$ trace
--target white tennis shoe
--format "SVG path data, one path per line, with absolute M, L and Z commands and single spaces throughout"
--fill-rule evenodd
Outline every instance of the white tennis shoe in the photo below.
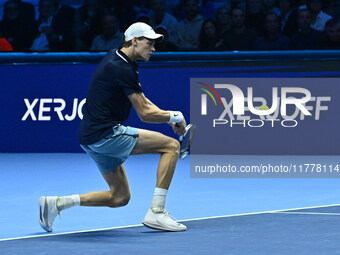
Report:
M 46 197 L 42 196 L 39 200 L 39 222 L 41 227 L 48 232 L 52 232 L 53 230 L 52 226 L 55 219 L 58 214 L 60 217 L 60 212 L 57 208 L 57 201 L 58 197 Z
M 177 222 L 170 218 L 171 217 L 168 212 L 164 210 L 160 212 L 154 211 L 150 208 L 147 213 L 143 221 L 142 222 L 145 226 L 150 228 L 169 231 L 184 231 L 188 228 L 186 226 L 182 224 Z

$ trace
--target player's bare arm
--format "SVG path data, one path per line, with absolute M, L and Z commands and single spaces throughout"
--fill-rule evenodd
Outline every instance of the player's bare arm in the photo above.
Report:
M 183 135 L 184 130 L 185 131 L 186 124 L 185 117 L 182 122 L 178 123 L 171 122 L 167 124 L 171 125 L 174 131 L 177 135 Z M 159 109 L 156 105 L 151 102 L 148 98 L 146 98 L 149 103 L 151 104 L 155 107 Z
M 145 97 L 144 93 L 134 93 L 128 96 L 128 97 L 141 120 L 144 122 L 153 123 L 166 123 L 170 120 L 170 115 L 168 111 L 161 110 Z
M 168 123 L 170 120 L 170 113 L 171 112 L 162 110 L 152 103 L 149 99 L 145 97 L 144 93 L 134 93 L 130 95 L 129 96 L 129 100 L 130 100 L 138 115 L 143 122 L 154 123 Z M 179 122 L 177 126 L 175 122 L 171 122 L 169 123 L 173 128 L 175 133 L 179 135 L 183 135 L 185 132 L 186 123 L 184 117 L 183 120 Z

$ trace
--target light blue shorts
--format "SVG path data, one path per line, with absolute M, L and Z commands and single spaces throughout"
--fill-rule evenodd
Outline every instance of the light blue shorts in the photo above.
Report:
M 113 127 L 113 134 L 108 136 L 93 144 L 89 145 L 80 145 L 84 151 L 88 153 L 95 162 L 102 174 L 106 173 L 113 170 L 120 165 L 127 159 L 134 147 L 137 142 L 138 133 L 138 129 L 133 127 L 125 126 L 121 125 L 117 125 Z

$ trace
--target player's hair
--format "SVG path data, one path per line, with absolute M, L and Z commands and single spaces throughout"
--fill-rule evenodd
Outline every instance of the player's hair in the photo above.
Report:
M 123 47 L 126 48 L 130 47 L 132 44 L 132 40 L 126 41 L 125 40 L 125 36 L 123 33 L 123 40 L 124 42 Z M 146 37 L 142 36 L 141 37 L 137 37 L 137 40 L 142 40 Z

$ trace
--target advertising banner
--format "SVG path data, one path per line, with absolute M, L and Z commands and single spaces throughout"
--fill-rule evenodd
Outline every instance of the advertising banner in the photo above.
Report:
M 158 62 L 140 63 L 139 78 L 145 94 L 150 100 L 163 110 L 181 110 L 189 123 L 190 115 L 194 123 L 199 116 L 198 138 L 192 152 L 208 154 L 223 153 L 238 155 L 335 155 L 339 154 L 338 140 L 339 112 L 338 97 L 340 90 L 338 79 L 340 73 L 336 67 L 340 65 L 338 61 L 272 61 L 183 62 Z M 0 95 L 0 111 L 2 119 L 0 127 L 1 137 L 0 152 L 81 152 L 77 137 L 80 122 L 89 84 L 96 64 L 24 64 L 16 65 L 0 66 L 0 82 L 2 91 Z M 133 109 L 129 119 L 125 124 L 161 132 L 167 135 L 177 138 L 169 125 L 142 123 Z M 258 107 L 271 108 L 274 97 L 276 104 L 274 113 L 258 115 Z M 289 98 L 295 94 L 301 98 L 307 97 L 309 101 L 292 104 Z M 282 94 L 287 98 L 285 104 L 288 117 L 293 117 L 294 121 L 288 119 L 282 115 Z M 232 100 L 233 96 L 240 96 L 240 105 L 236 107 Z M 214 87 L 216 84 L 233 84 L 233 88 Z M 250 93 L 253 98 L 253 110 L 249 111 Z M 244 110 L 244 115 L 232 112 L 239 108 Z M 302 91 L 288 90 L 284 88 L 298 88 Z M 215 148 L 210 147 L 211 143 L 216 143 Z M 219 97 L 209 87 L 213 87 Z M 311 115 L 301 110 L 309 111 Z M 204 128 L 209 128 L 206 133 Z

